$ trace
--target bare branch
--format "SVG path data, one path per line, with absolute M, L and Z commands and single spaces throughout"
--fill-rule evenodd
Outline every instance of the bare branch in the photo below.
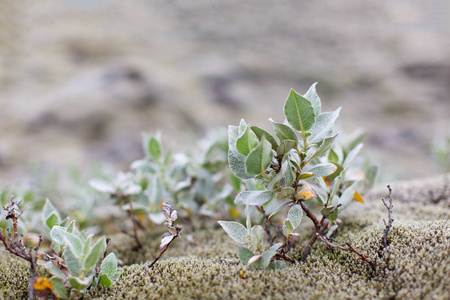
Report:
M 388 211 L 388 221 L 383 220 L 385 225 L 386 225 L 382 238 L 382 245 L 381 245 L 379 254 L 381 258 L 382 251 L 387 247 L 388 247 L 387 241 L 387 237 L 394 220 L 392 216 L 393 212 L 393 201 L 391 197 L 392 190 L 389 184 L 387 187 L 389 192 L 388 197 L 388 202 L 384 199 L 382 197 L 382 201 Z

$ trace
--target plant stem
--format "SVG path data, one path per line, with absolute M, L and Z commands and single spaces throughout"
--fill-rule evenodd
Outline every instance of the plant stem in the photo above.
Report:
M 130 215 L 131 220 L 133 225 L 134 237 L 137 243 L 139 248 L 142 248 L 143 246 L 143 245 L 140 240 L 138 235 L 136 222 L 134 217 L 134 213 L 133 209 L 132 202 L 129 197 L 126 197 L 126 201 L 127 201 L 130 207 L 129 213 Z

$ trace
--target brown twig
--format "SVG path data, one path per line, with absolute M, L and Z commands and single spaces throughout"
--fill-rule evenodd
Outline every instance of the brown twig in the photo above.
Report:
M 309 254 L 313 245 L 317 239 L 318 235 L 322 235 L 323 232 L 327 230 L 329 223 L 327 219 L 330 215 L 338 209 L 341 205 L 339 204 L 331 210 L 323 215 L 320 221 L 317 218 L 306 205 L 303 200 L 299 202 L 303 210 L 309 218 L 313 221 L 315 228 L 314 232 L 310 239 L 305 246 L 302 252 L 301 261 L 306 261 Z M 328 194 L 326 203 L 324 204 L 325 212 L 328 205 L 330 198 L 330 194 Z
M 361 253 L 354 248 L 352 246 L 349 242 L 346 242 L 347 247 L 342 246 L 331 243 L 326 237 L 321 235 L 317 234 L 317 238 L 324 242 L 327 246 L 331 247 L 336 248 L 347 251 L 351 251 L 355 253 L 364 261 L 369 264 L 374 271 L 376 271 L 376 267 L 374 263 L 373 263 L 368 259 Z
M 132 236 L 134 237 L 139 248 L 143 248 L 143 245 L 139 238 L 137 230 L 137 226 L 134 214 L 132 203 L 131 199 L 129 197 L 125 197 L 125 201 L 129 204 L 129 212 L 130 216 L 133 226 L 133 230 L 134 234 Z
M 179 236 L 178 234 L 176 235 L 175 235 L 171 241 L 165 245 L 155 258 L 148 266 L 148 267 L 150 270 L 153 266 L 160 258 L 168 248 L 175 238 Z
M 278 227 L 273 221 L 273 220 L 269 218 L 262 206 L 256 206 L 257 210 L 263 215 L 263 227 L 265 230 L 268 236 L 270 246 L 272 246 L 276 237 L 277 236 L 272 236 L 268 223 L 269 223 L 278 230 L 276 231 L 279 232 Z
M 389 192 L 388 196 L 389 206 L 384 198 L 382 198 L 383 203 L 388 210 L 388 221 L 387 223 L 384 219 L 383 221 L 386 227 L 383 233 L 382 239 L 383 245 L 382 243 L 381 251 L 388 246 L 387 241 L 387 236 L 394 220 L 392 217 L 393 211 L 393 201 L 391 197 L 392 190 L 389 184 L 387 187 Z

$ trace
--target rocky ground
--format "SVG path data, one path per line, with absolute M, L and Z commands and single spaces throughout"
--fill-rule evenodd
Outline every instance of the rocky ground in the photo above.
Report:
M 314 82 L 319 81 L 318 90 L 327 111 L 343 106 L 339 124 L 347 134 L 360 126 L 368 132 L 366 154 L 381 167 L 382 180 L 422 178 L 445 171 L 432 157 L 433 139 L 448 133 L 450 109 L 449 88 L 450 84 L 448 4 L 439 0 L 422 3 L 411 1 L 348 1 L 344 4 L 333 1 L 307 2 L 230 1 L 214 3 L 207 1 L 82 1 L 66 0 L 62 1 L 1 1 L 0 11 L 0 182 L 21 181 L 31 163 L 44 164 L 50 169 L 72 165 L 85 169 L 94 161 L 108 162 L 122 168 L 141 155 L 140 133 L 162 130 L 165 142 L 183 148 L 196 136 L 200 136 L 210 127 L 226 128 L 227 124 L 237 124 L 241 118 L 267 129 L 269 116 L 281 121 L 283 103 L 291 87 L 302 93 Z

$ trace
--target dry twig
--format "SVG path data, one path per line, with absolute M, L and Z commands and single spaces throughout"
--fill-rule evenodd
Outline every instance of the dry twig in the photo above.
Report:
M 388 198 L 389 205 L 387 202 L 383 197 L 382 199 L 383 203 L 387 209 L 388 211 L 388 221 L 387 223 L 384 219 L 383 221 L 386 227 L 383 233 L 382 240 L 382 244 L 380 248 L 380 256 L 384 248 L 388 247 L 387 238 L 390 229 L 394 220 L 392 216 L 393 212 L 393 201 L 391 197 L 392 190 L 389 184 L 387 187 L 389 191 Z

